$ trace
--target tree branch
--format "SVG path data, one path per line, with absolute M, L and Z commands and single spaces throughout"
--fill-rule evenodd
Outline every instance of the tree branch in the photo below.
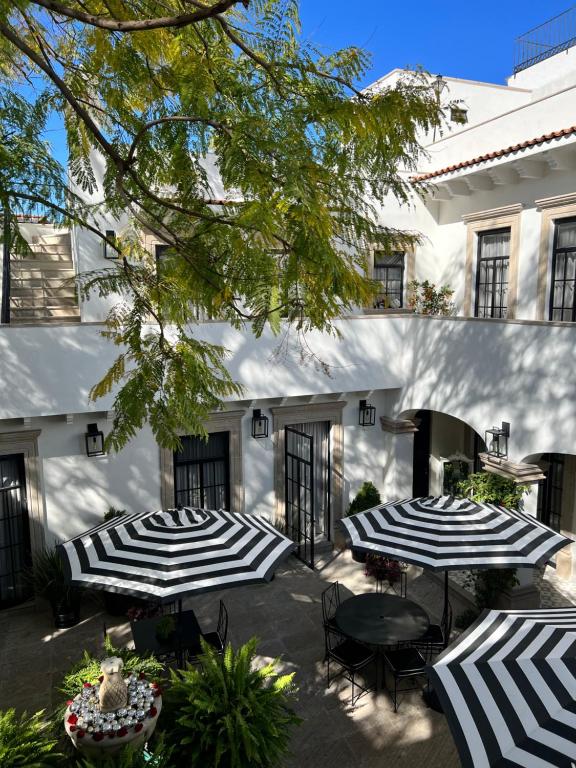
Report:
M 130 147 L 126 161 L 127 164 L 131 164 L 134 159 L 134 155 L 137 145 L 147 131 L 158 125 L 171 122 L 182 122 L 201 123 L 223 131 L 231 135 L 231 131 L 229 127 L 219 122 L 209 119 L 196 116 L 190 116 L 176 115 L 174 116 L 167 116 L 148 122 L 142 126 L 134 138 Z
M 207 19 L 213 18 L 219 14 L 225 12 L 235 5 L 242 3 L 244 7 L 248 7 L 249 0 L 217 0 L 212 4 L 186 14 L 139 20 L 122 20 L 104 17 L 74 9 L 56 0 L 33 0 L 34 4 L 52 12 L 101 29 L 123 33 L 137 32 L 163 28 L 179 28 L 191 25 Z

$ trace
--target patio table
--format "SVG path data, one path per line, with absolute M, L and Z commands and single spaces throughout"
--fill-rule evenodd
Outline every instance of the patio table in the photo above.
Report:
M 430 621 L 427 612 L 418 604 L 408 599 L 393 595 L 378 593 L 364 593 L 347 599 L 340 604 L 335 615 L 335 622 L 343 634 L 355 640 L 373 645 L 383 646 L 416 640 L 422 637 L 428 629 Z
M 200 643 L 201 629 L 193 610 L 186 610 L 168 615 L 174 619 L 176 625 L 174 634 L 166 640 L 159 640 L 156 634 L 156 628 L 161 621 L 165 620 L 166 616 L 162 616 L 131 622 L 131 627 L 136 653 L 152 653 L 156 655 L 174 654 L 180 666 L 184 651 L 191 651 L 194 655 L 200 652 Z

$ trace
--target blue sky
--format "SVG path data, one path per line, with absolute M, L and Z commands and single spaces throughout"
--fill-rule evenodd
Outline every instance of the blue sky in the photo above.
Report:
M 431 73 L 503 84 L 513 69 L 514 38 L 570 7 L 569 0 L 550 0 L 528 3 L 524 0 L 487 0 L 471 3 L 461 0 L 445 0 L 434 3 L 419 0 L 392 2 L 385 0 L 300 0 L 303 36 L 325 52 L 352 45 L 357 45 L 372 53 L 372 67 L 360 84 L 366 85 L 394 68 L 420 65 Z M 59 120 L 52 119 L 46 134 L 59 160 L 65 161 L 64 131 Z
M 513 67 L 514 38 L 572 6 L 569 0 L 522 1 L 516 0 L 485 0 L 481 2 L 467 2 L 463 0 L 445 0 L 441 2 L 369 0 L 300 0 L 304 37 L 327 50 L 354 44 L 373 52 L 373 67 L 363 86 L 397 67 L 421 65 L 431 73 L 504 84 Z

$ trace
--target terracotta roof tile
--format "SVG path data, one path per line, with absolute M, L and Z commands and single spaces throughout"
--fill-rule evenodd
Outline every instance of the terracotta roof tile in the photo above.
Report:
M 552 132 L 493 152 L 487 153 L 471 159 L 431 172 L 411 177 L 411 181 L 416 182 L 426 181 L 442 175 L 478 164 L 485 161 L 495 159 L 518 151 L 524 149 L 542 144 L 552 140 L 568 136 L 576 133 L 576 125 L 561 130 Z

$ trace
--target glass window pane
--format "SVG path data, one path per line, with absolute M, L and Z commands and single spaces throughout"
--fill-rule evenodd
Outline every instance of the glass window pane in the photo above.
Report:
M 572 221 L 568 222 L 557 222 L 557 248 L 576 248 L 576 221 Z

